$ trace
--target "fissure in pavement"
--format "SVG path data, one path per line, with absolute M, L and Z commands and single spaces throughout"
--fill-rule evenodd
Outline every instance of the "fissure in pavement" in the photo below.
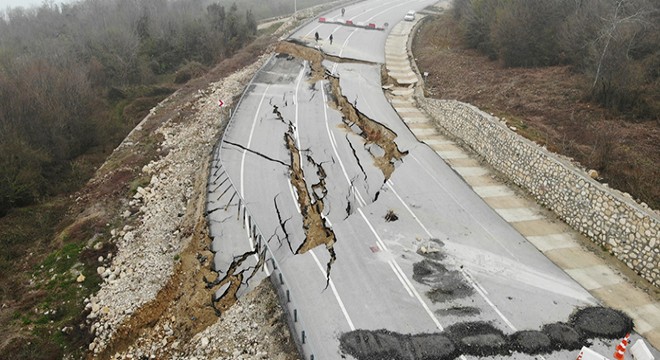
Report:
M 409 151 L 401 151 L 395 141 L 397 134 L 393 131 L 382 124 L 370 118 L 357 109 L 356 104 L 350 102 L 342 92 L 340 84 L 339 78 L 332 76 L 326 76 L 331 86 L 331 93 L 336 107 L 342 114 L 342 120 L 348 130 L 357 134 L 365 141 L 365 147 L 376 146 L 382 151 L 368 150 L 374 160 L 374 164 L 382 171 L 385 181 L 390 178 L 395 169 L 395 163 L 402 160 Z M 354 125 L 361 129 L 359 133 L 354 130 Z
M 291 160 L 290 175 L 290 180 L 297 193 L 297 200 L 301 214 L 303 218 L 303 229 L 305 234 L 305 238 L 301 245 L 295 250 L 295 254 L 303 254 L 320 245 L 324 245 L 330 256 L 330 258 L 326 266 L 326 287 L 329 282 L 332 265 L 336 259 L 334 248 L 336 237 L 333 231 L 322 214 L 324 209 L 324 198 L 327 193 L 325 182 L 326 174 L 321 164 L 315 162 L 311 155 L 307 155 L 306 160 L 316 168 L 319 181 L 311 186 L 312 192 L 308 190 L 302 163 L 301 151 L 296 144 L 294 127 L 291 123 L 288 130 L 284 136 L 286 146 L 290 153 Z
M 397 134 L 393 131 L 377 121 L 368 117 L 357 109 L 357 104 L 351 102 L 342 94 L 339 78 L 328 73 L 324 68 L 322 63 L 325 59 L 334 62 L 359 62 L 329 56 L 317 50 L 298 45 L 292 42 L 281 42 L 278 46 L 277 51 L 289 54 L 296 57 L 307 60 L 310 64 L 309 81 L 313 83 L 322 80 L 327 80 L 330 84 L 330 92 L 334 106 L 342 115 L 342 119 L 348 130 L 360 136 L 365 142 L 365 147 L 376 146 L 382 151 L 369 151 L 374 160 L 374 164 L 381 170 L 386 181 L 390 178 L 395 168 L 395 163 L 402 160 L 408 152 L 400 150 L 395 141 Z M 354 124 L 360 129 L 359 133 L 353 129 Z

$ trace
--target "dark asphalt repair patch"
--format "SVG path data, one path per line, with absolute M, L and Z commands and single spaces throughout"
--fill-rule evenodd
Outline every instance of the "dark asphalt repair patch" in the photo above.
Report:
M 429 259 L 425 259 L 421 261 L 413 264 L 413 279 L 418 282 L 430 286 L 432 289 L 427 292 L 427 296 L 431 299 L 433 303 L 444 302 L 459 298 L 463 298 L 472 295 L 474 291 L 473 287 L 468 284 L 461 273 L 457 271 L 451 271 L 441 264 L 435 261 Z
M 572 326 L 585 335 L 595 338 L 601 338 L 614 339 L 624 337 L 632 329 L 633 325 L 632 319 L 622 312 L 614 309 L 602 307 L 592 307 L 580 310 L 572 315 L 571 320 Z
M 472 316 L 477 315 L 481 312 L 477 307 L 463 306 L 455 306 L 445 309 L 440 309 L 435 311 L 436 314 L 442 317 L 445 316 Z
M 487 322 L 465 322 L 452 325 L 443 332 L 430 334 L 401 334 L 385 330 L 357 330 L 342 334 L 339 339 L 341 350 L 359 360 L 451 360 L 463 355 L 485 356 L 508 355 L 517 352 L 533 355 L 549 353 L 560 350 L 576 350 L 589 343 L 589 339 L 599 338 L 610 339 L 617 339 L 632 331 L 633 321 L 622 312 L 602 307 L 587 307 L 574 312 L 568 323 L 558 322 L 542 326 L 541 331 L 533 330 L 524 330 L 508 335 Z

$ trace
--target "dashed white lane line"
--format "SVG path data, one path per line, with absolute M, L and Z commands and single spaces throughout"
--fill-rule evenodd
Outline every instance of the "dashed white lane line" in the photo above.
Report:
M 331 289 L 346 320 L 349 326 L 352 331 L 356 329 L 351 319 L 341 298 L 338 293 L 333 281 L 328 277 L 326 272 L 313 250 L 310 250 L 311 255 L 319 268 L 326 278 Z
M 329 124 L 326 99 L 325 88 L 324 86 L 321 86 L 324 114 L 326 129 L 332 148 L 346 180 L 350 186 L 352 191 L 354 191 L 356 198 L 361 206 L 365 206 L 366 202 L 358 190 L 352 183 L 342 160 L 338 152 L 336 145 L 336 141 L 329 127 Z
M 392 264 L 403 276 L 404 283 L 404 287 L 409 286 L 414 296 L 419 302 L 428 315 L 436 326 L 440 331 L 444 331 L 444 327 L 440 323 L 435 315 L 422 298 L 414 287 L 407 278 L 399 266 L 395 259 L 390 259 Z M 385 251 L 387 251 L 387 248 L 378 234 L 373 227 L 364 214 L 360 208 L 358 211 L 376 238 L 380 246 L 382 246 Z

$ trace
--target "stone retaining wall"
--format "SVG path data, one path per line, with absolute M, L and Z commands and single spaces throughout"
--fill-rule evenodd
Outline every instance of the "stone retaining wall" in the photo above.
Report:
M 418 98 L 419 105 L 433 118 L 436 124 L 443 128 L 451 135 L 463 141 L 493 167 L 534 196 L 539 203 L 552 210 L 569 225 L 598 244 L 605 247 L 628 266 L 656 286 L 660 288 L 660 216 L 643 204 L 638 204 L 628 195 L 607 187 L 590 178 L 584 170 L 578 168 L 568 160 L 516 134 L 498 119 L 483 112 L 471 105 L 455 101 Z

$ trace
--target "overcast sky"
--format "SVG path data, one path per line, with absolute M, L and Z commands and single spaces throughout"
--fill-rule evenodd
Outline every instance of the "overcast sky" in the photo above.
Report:
M 4 10 L 8 7 L 16 7 L 20 6 L 25 7 L 37 6 L 42 4 L 45 0 L 0 0 L 0 10 Z M 63 2 L 70 2 L 70 0 L 56 0 L 54 3 L 59 4 Z

